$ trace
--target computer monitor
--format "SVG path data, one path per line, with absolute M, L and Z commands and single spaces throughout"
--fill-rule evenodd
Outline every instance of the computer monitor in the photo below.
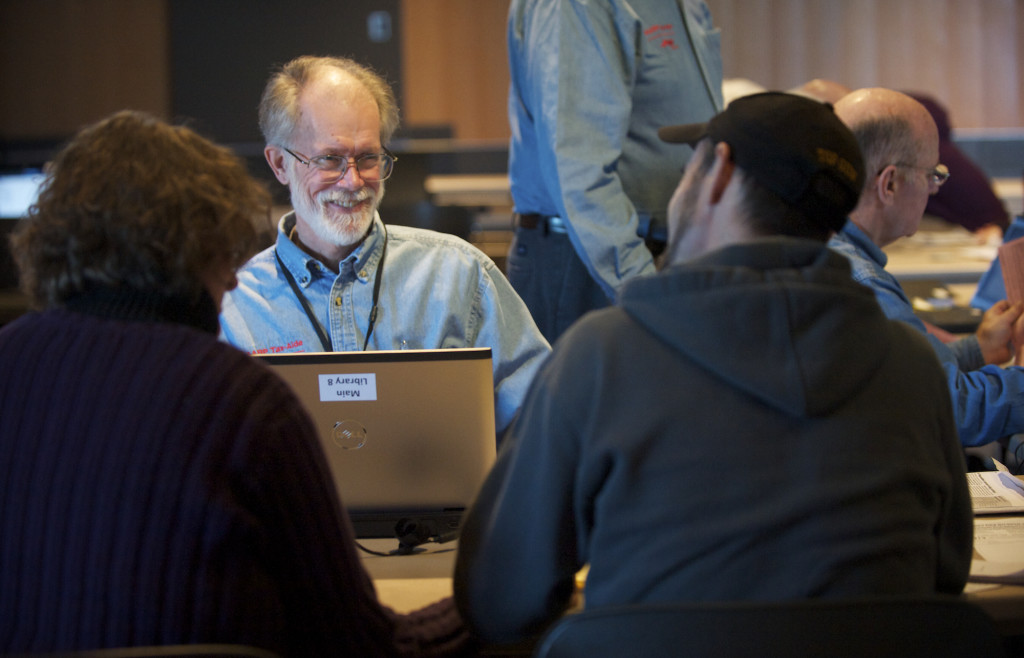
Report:
M 430 534 L 456 536 L 463 511 L 470 504 L 496 457 L 492 357 L 490 348 L 445 349 L 281 354 L 257 356 L 291 386 L 314 421 L 340 497 L 347 508 L 358 537 L 396 537 L 399 524 L 407 520 L 431 530 Z
M 36 201 L 44 176 L 39 169 L 20 169 L 16 170 L 0 171 L 0 292 L 17 288 L 17 273 L 8 243 L 8 237 L 19 221 L 27 215 L 29 207 Z
M 40 187 L 45 175 L 37 169 L 26 169 L 15 171 L 0 172 L 0 219 L 15 220 L 26 216 L 29 208 L 37 199 Z

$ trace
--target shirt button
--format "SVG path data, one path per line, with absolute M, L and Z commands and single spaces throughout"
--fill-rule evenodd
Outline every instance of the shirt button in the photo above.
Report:
M 362 278 L 366 278 L 367 276 L 367 271 L 364 269 L 359 272 L 359 276 Z
M 307 284 L 309 281 L 310 280 L 308 276 L 304 276 L 300 278 L 300 283 L 305 284 Z
M 340 296 L 339 296 L 335 298 L 335 305 L 339 307 L 342 305 L 342 300 Z

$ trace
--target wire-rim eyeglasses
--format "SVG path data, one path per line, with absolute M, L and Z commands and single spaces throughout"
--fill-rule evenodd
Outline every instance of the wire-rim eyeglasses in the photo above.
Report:
M 281 148 L 307 167 L 318 171 L 322 180 L 326 182 L 334 181 L 344 177 L 354 162 L 356 171 L 363 180 L 375 182 L 386 180 L 393 171 L 394 163 L 398 158 L 386 149 L 379 153 L 368 153 L 353 158 L 349 156 L 327 154 L 310 157 L 304 156 L 286 147 Z

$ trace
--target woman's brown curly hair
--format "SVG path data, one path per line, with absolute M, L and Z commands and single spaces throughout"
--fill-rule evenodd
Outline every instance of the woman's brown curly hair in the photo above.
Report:
M 239 267 L 259 247 L 260 223 L 269 221 L 270 198 L 265 188 L 247 173 L 244 163 L 228 149 L 214 144 L 185 126 L 172 126 L 141 112 L 122 111 L 82 130 L 47 166 L 47 175 L 36 203 L 11 237 L 12 251 L 20 272 L 20 285 L 36 307 L 56 305 L 91 286 L 127 287 L 192 297 L 201 294 L 204 274 L 214 267 Z

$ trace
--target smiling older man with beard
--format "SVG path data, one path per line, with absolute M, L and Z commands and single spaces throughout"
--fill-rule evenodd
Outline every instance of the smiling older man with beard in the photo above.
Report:
M 276 244 L 254 257 L 238 273 L 239 286 L 226 297 L 221 318 L 223 339 L 251 353 L 490 347 L 493 355 L 497 432 L 503 431 L 517 411 L 529 382 L 550 349 L 524 304 L 490 258 L 465 241 L 451 235 L 401 226 L 387 226 L 376 213 L 395 160 L 385 147 L 398 125 L 398 110 L 392 90 L 379 75 L 347 58 L 299 57 L 271 76 L 260 104 L 260 127 L 266 141 L 265 156 L 277 180 L 289 187 L 293 209 L 279 221 Z

